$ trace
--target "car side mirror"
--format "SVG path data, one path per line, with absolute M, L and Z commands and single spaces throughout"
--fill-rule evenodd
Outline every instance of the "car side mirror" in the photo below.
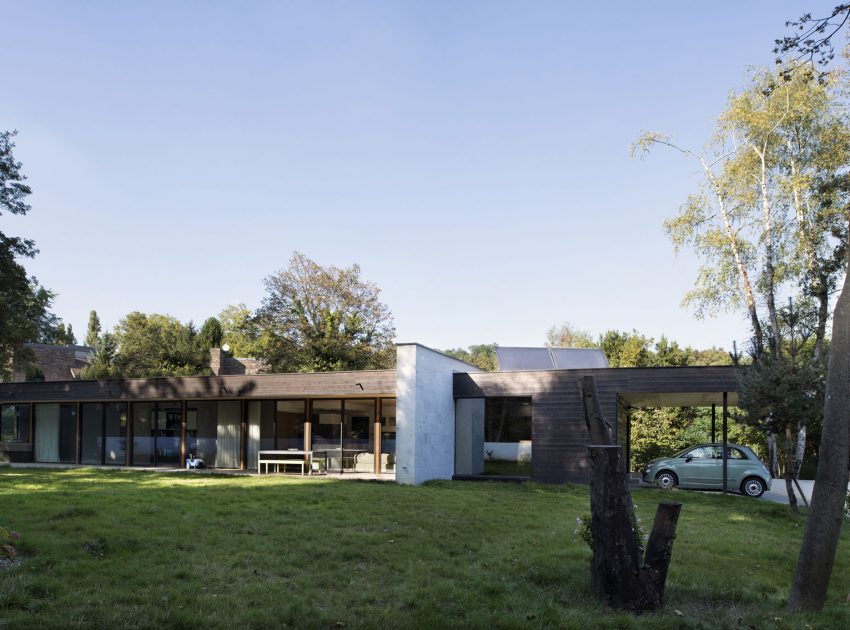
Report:
M 693 457 L 691 456 L 689 456 L 685 458 L 685 462 L 688 463 L 692 461 L 693 459 Z

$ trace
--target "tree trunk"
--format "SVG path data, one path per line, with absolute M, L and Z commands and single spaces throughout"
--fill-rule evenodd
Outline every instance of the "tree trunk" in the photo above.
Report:
M 584 405 L 584 413 L 591 444 L 600 445 L 607 445 L 614 444 L 613 435 L 613 428 L 605 419 L 602 413 L 595 381 L 592 376 L 584 376 L 580 384 L 580 389 Z
M 651 535 L 647 547 L 645 565 L 641 561 L 641 548 L 639 544 L 639 532 L 634 521 L 633 503 L 627 487 L 622 447 L 610 445 L 590 445 L 588 451 L 591 467 L 591 528 L 593 547 L 591 574 L 593 589 L 597 597 L 613 607 L 638 612 L 659 609 L 662 605 L 667 574 L 681 503 L 663 503 L 658 506 Z
M 807 430 L 805 426 L 800 426 L 798 431 L 794 463 L 795 463 L 794 470 L 794 478 L 799 479 L 804 457 L 807 438 Z
M 848 462 L 850 458 L 850 384 L 850 274 L 848 274 L 834 311 L 827 377 L 823 426 L 815 484 L 796 572 L 792 582 L 788 603 L 789 610 L 820 611 L 824 604 L 838 544 L 848 484 Z
M 622 447 L 613 444 L 613 429 L 602 414 L 594 379 L 588 375 L 581 380 L 580 388 L 584 403 L 585 418 L 591 440 L 599 443 L 588 446 L 588 456 L 591 466 L 591 481 L 590 485 L 592 549 L 591 576 L 594 594 L 612 607 L 638 612 L 657 609 L 662 606 L 667 573 L 681 504 L 665 503 L 658 506 L 643 565 L 641 561 L 642 552 L 639 527 L 636 521 L 631 495 L 628 489 L 626 467 Z
M 766 145 L 762 152 L 753 147 L 761 162 L 760 183 L 763 218 L 763 235 L 765 246 L 765 297 L 772 334 L 769 339 L 771 354 L 772 358 L 778 358 L 781 345 L 781 338 L 775 302 L 775 278 L 776 274 L 774 263 L 775 254 L 774 250 L 773 221 L 767 182 L 767 170 L 765 157 Z
M 786 423 L 785 438 L 785 454 L 786 462 L 784 474 L 790 510 L 795 514 L 799 515 L 799 508 L 795 492 L 793 487 L 794 473 L 796 466 L 794 458 L 794 450 L 791 425 Z
M 769 470 L 772 478 L 779 478 L 780 476 L 778 463 L 778 459 L 775 434 L 771 431 L 767 432 L 768 450 Z
M 763 352 L 764 335 L 758 315 L 756 301 L 748 273 L 737 237 L 731 223 L 722 187 L 715 177 L 713 171 L 700 155 L 699 159 L 716 196 L 727 241 L 732 250 L 741 285 L 751 322 L 753 333 L 754 351 L 758 357 Z

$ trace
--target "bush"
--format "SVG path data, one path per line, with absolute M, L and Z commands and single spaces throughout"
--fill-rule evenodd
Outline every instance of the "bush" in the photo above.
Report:
M 0 526 L 0 555 L 1 555 L 10 560 L 15 560 L 17 557 L 17 550 L 16 545 L 21 536 L 18 532 L 8 530 Z

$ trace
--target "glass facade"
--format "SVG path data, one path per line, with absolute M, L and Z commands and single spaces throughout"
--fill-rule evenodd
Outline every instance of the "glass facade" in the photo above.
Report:
M 84 464 L 103 464 L 103 403 L 83 403 L 81 407 L 81 443 L 80 462 Z
M 75 463 L 94 465 L 127 465 L 161 467 L 184 467 L 183 457 L 191 455 L 203 460 L 207 467 L 256 469 L 259 450 L 313 450 L 314 471 L 376 473 L 376 468 L 383 473 L 395 473 L 396 402 L 394 398 L 325 398 L 240 401 L 195 401 L 43 403 L 5 404 L 0 407 L 3 442 L 33 441 L 33 459 L 38 462 Z
M 343 401 L 344 408 L 342 429 L 343 445 L 343 455 L 342 460 L 343 470 L 358 472 L 375 473 L 375 409 L 376 401 L 372 399 L 353 399 Z
M 75 403 L 44 403 L 34 405 L 35 431 L 34 458 L 36 462 L 47 463 L 76 463 L 77 412 Z
M 4 404 L 0 409 L 0 442 L 30 442 L 30 404 Z
M 186 447 L 187 457 L 191 455 L 202 460 L 207 467 L 230 468 L 239 468 L 241 461 L 240 453 L 241 443 L 241 403 L 237 401 L 211 402 L 193 402 L 187 404 L 186 431 Z
M 380 469 L 382 473 L 394 473 L 396 469 L 395 464 L 396 442 L 396 399 L 381 399 L 381 420 L 380 425 L 381 437 L 380 441 L 381 453 L 381 467 Z
M 527 397 L 496 397 L 483 399 L 457 401 L 455 441 L 455 473 L 464 475 L 530 477 L 532 469 L 532 400 Z
M 104 453 L 104 463 L 114 465 L 126 465 L 128 403 L 108 403 L 103 405 L 104 417 L 104 434 L 105 438 Z
M 181 456 L 182 415 L 180 402 L 169 401 L 154 403 L 133 403 L 133 464 L 149 466 L 177 466 L 182 465 Z
M 342 471 L 342 400 L 331 400 L 317 399 L 311 401 L 311 447 L 314 454 L 314 458 L 326 470 Z
M 81 406 L 80 463 L 100 465 L 101 464 L 126 465 L 126 457 L 127 403 L 83 403 Z
M 305 444 L 306 400 L 281 400 L 276 402 L 275 427 L 275 449 L 280 450 L 291 449 L 304 450 Z

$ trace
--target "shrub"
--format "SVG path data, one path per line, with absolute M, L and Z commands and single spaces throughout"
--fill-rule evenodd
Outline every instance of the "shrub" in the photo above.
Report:
M 7 528 L 0 527 L 0 554 L 10 560 L 15 560 L 17 557 L 17 550 L 16 545 L 21 537 L 18 532 L 5 529 Z

